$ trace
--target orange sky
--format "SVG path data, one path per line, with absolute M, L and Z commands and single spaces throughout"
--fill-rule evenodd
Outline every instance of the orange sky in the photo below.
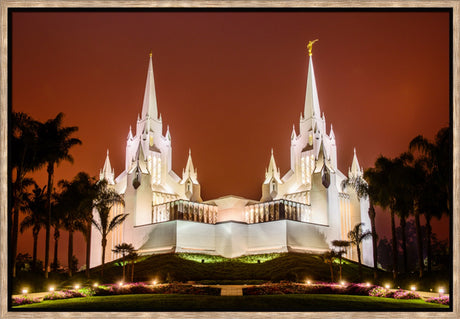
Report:
M 80 127 L 77 135 L 84 143 L 71 151 L 76 161 L 73 165 L 64 164 L 57 168 L 55 177 L 70 179 L 81 170 L 96 176 L 103 165 L 107 147 L 116 176 L 124 169 L 124 154 L 129 125 L 135 126 L 137 115 L 141 110 L 148 62 L 148 53 L 152 49 L 158 108 L 163 117 L 164 131 L 169 124 L 172 139 L 174 171 L 180 175 L 190 148 L 198 175 L 204 200 L 231 194 L 254 199 L 260 199 L 264 173 L 272 147 L 282 175 L 287 172 L 289 165 L 290 136 L 293 123 L 298 133 L 299 114 L 303 111 L 307 67 L 306 42 L 319 38 L 313 49 L 313 57 L 321 111 L 325 113 L 327 127 L 333 124 L 337 145 L 339 169 L 347 173 L 355 146 L 360 164 L 366 168 L 372 165 L 379 154 L 392 157 L 406 150 L 411 139 L 420 133 L 431 139 L 439 129 L 449 124 L 449 12 L 299 12 L 211 12 L 16 12 L 12 13 L 12 56 L 12 110 L 26 112 L 42 122 L 63 110 L 65 114 L 64 125 Z M 387 221 L 382 215 L 378 220 L 381 231 L 386 233 Z M 30 250 L 29 236 L 19 246 L 20 251 Z M 41 186 L 47 183 L 43 173 L 36 177 Z M 61 259 L 65 257 L 65 235 L 63 235 Z M 76 256 L 84 263 L 83 250 Z

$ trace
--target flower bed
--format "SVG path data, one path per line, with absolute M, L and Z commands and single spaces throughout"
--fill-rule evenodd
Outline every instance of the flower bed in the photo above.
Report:
M 361 284 L 354 284 L 342 285 L 327 283 L 318 283 L 307 285 L 295 283 L 281 283 L 277 284 L 271 283 L 253 287 L 248 287 L 243 289 L 243 295 L 259 295 L 282 294 L 335 294 L 358 295 L 365 296 L 382 297 L 398 299 L 421 299 L 420 295 L 414 292 L 402 290 L 391 291 L 380 286 Z
M 12 300 L 12 306 L 18 306 L 26 304 L 38 303 L 40 302 L 39 298 L 33 298 L 33 299 L 26 296 L 22 297 L 13 297 Z
M 370 290 L 377 286 L 368 286 L 364 284 L 351 284 L 342 286 L 342 285 L 326 283 L 318 283 L 307 285 L 295 283 L 280 283 L 278 284 L 268 283 L 258 286 L 243 288 L 243 295 L 259 295 L 282 294 L 338 294 L 359 295 L 368 296 Z
M 52 300 L 65 299 L 81 297 L 85 297 L 88 295 L 76 290 L 64 290 L 62 291 L 56 291 L 43 297 L 43 300 Z
M 429 298 L 425 301 L 431 303 L 435 303 L 445 305 L 449 305 L 450 301 L 450 300 L 449 296 L 444 296 L 440 297 L 435 297 Z
M 197 287 L 190 285 L 174 284 L 148 285 L 144 283 L 133 283 L 131 284 L 126 284 L 122 286 L 116 285 L 112 285 L 100 286 L 95 288 L 94 295 L 97 296 L 117 295 L 126 294 L 184 294 L 207 295 L 220 295 L 220 288 L 204 287 Z

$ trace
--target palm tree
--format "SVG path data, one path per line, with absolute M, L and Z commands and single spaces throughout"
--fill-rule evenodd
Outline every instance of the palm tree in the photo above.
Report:
M 64 216 L 63 221 L 63 225 L 65 229 L 69 232 L 68 247 L 68 273 L 71 278 L 72 274 L 73 252 L 73 236 L 74 232 L 79 230 L 83 231 L 84 227 L 85 217 L 79 208 L 80 208 L 80 204 L 83 198 L 81 192 L 79 188 L 78 181 L 73 180 L 71 183 L 65 180 L 61 180 L 58 184 L 62 189 L 60 199 Z
M 346 252 L 346 248 L 350 246 L 350 242 L 345 240 L 333 240 L 331 244 L 339 250 L 335 251 L 339 258 L 339 267 L 340 273 L 339 271 L 340 282 L 342 279 L 342 255 Z
M 393 184 L 394 209 L 395 213 L 399 216 L 400 220 L 403 257 L 404 273 L 408 272 L 407 250 L 406 229 L 406 221 L 410 214 L 413 208 L 413 195 L 410 189 L 411 189 L 413 180 L 412 176 L 413 172 L 411 165 L 413 161 L 413 157 L 411 153 L 403 153 L 393 160 L 393 164 L 394 186 Z
M 43 227 L 46 225 L 46 194 L 45 196 L 46 186 L 41 188 L 35 183 L 33 191 L 33 198 L 28 198 L 27 202 L 26 211 L 28 214 L 23 220 L 20 225 L 20 230 L 22 234 L 27 228 L 32 228 L 33 238 L 33 259 L 32 261 L 33 267 L 36 271 L 37 259 L 37 254 L 38 236 L 41 229 Z
M 127 256 L 127 258 L 130 262 L 131 267 L 131 282 L 134 282 L 134 266 L 137 259 L 139 255 L 138 254 L 136 250 L 132 250 Z
M 366 171 L 367 175 L 374 179 L 376 183 L 376 187 L 378 188 L 377 195 L 375 198 L 378 205 L 384 209 L 388 209 L 390 213 L 391 221 L 392 240 L 393 262 L 393 278 L 395 281 L 398 273 L 398 257 L 397 242 L 395 222 L 395 195 L 397 192 L 395 187 L 398 183 L 397 178 L 397 174 L 395 169 L 394 161 L 391 160 L 383 156 L 379 156 L 375 163 L 375 167 Z
M 52 270 L 56 272 L 59 268 L 58 253 L 58 245 L 60 237 L 60 230 L 63 225 L 63 221 L 65 217 L 65 211 L 63 205 L 61 205 L 60 194 L 53 192 L 52 197 L 54 202 L 51 203 L 53 214 L 51 217 L 51 225 L 54 229 L 53 239 L 54 237 L 54 256 L 52 266 Z M 47 208 L 47 214 L 49 211 Z
M 48 278 L 49 266 L 49 255 L 50 233 L 52 214 L 52 209 L 51 200 L 53 187 L 54 173 L 55 166 L 60 164 L 63 161 L 67 161 L 73 163 L 73 158 L 69 153 L 71 148 L 76 145 L 80 145 L 81 141 L 77 138 L 73 138 L 70 136 L 78 130 L 78 127 L 74 126 L 68 127 L 63 127 L 62 124 L 64 114 L 59 112 L 54 119 L 50 119 L 44 123 L 39 125 L 38 130 L 38 136 L 40 144 L 40 158 L 46 163 L 48 178 L 47 206 L 48 210 L 48 220 L 46 228 L 45 247 L 45 278 Z
M 362 241 L 372 236 L 372 233 L 369 231 L 362 232 L 362 227 L 365 223 L 357 223 L 352 230 L 348 232 L 349 243 L 352 245 L 356 246 L 357 250 L 359 269 L 359 276 L 362 281 L 362 272 L 361 253 L 360 246 Z
M 376 231 L 376 227 L 375 220 L 376 215 L 374 205 L 374 199 L 377 195 L 376 186 L 377 183 L 375 178 L 370 170 L 366 170 L 364 177 L 360 176 L 344 179 L 341 184 L 342 190 L 344 190 L 347 186 L 351 186 L 355 191 L 357 195 L 358 199 L 369 199 L 369 205 L 368 214 L 370 219 L 371 225 L 371 231 L 373 247 L 374 273 L 374 280 L 377 280 L 378 272 L 378 251 L 377 247 L 378 243 L 378 235 Z
M 134 248 L 132 244 L 124 243 L 122 243 L 115 246 L 115 249 L 112 249 L 113 252 L 117 254 L 122 254 L 122 258 L 123 276 L 123 281 L 125 281 L 125 257 L 134 251 Z
M 34 183 L 30 178 L 26 178 L 26 174 L 39 168 L 40 164 L 36 156 L 37 144 L 37 131 L 38 123 L 25 113 L 17 112 L 12 112 L 11 121 L 11 167 L 12 183 L 11 187 L 12 191 L 12 215 L 11 242 L 10 240 L 11 250 L 12 276 L 16 277 L 16 261 L 19 225 L 19 213 L 25 202 L 24 194 L 27 188 Z
M 108 234 L 124 221 L 129 214 L 119 214 L 110 218 L 110 213 L 111 209 L 114 204 L 119 204 L 124 205 L 124 201 L 122 196 L 116 192 L 113 188 L 107 186 L 107 180 L 103 180 L 98 183 L 99 185 L 99 190 L 94 205 L 98 214 L 98 219 L 93 219 L 93 224 L 96 228 L 101 234 L 102 256 L 102 260 L 101 277 L 103 277 L 103 273 L 105 262 L 105 254 L 107 242 L 107 238 Z
M 327 251 L 321 255 L 323 262 L 329 264 L 331 278 L 331 282 L 334 282 L 334 278 L 333 265 L 334 261 L 338 256 L 334 250 L 331 250 Z
M 92 223 L 93 215 L 92 211 L 94 207 L 94 202 L 97 196 L 98 186 L 94 177 L 90 177 L 87 173 L 83 172 L 79 172 L 75 177 L 72 182 L 75 186 L 79 197 L 78 208 L 79 213 L 78 214 L 81 219 L 80 221 L 83 223 L 82 228 L 78 228 L 83 234 L 85 238 L 86 244 L 86 275 L 88 279 L 90 275 L 90 261 L 91 243 L 91 239 Z
M 434 217 L 439 219 L 444 214 L 450 214 L 451 208 L 453 183 L 452 160 L 452 131 L 450 127 L 444 127 L 437 132 L 434 142 L 431 142 L 421 135 L 414 138 L 409 145 L 409 150 L 420 152 L 418 160 L 422 163 L 423 169 L 425 173 L 424 180 L 424 187 L 423 189 L 428 197 L 419 198 L 418 202 L 420 211 L 425 215 L 428 244 L 427 245 L 428 272 L 431 272 L 431 238 L 432 234 L 431 225 L 431 219 Z

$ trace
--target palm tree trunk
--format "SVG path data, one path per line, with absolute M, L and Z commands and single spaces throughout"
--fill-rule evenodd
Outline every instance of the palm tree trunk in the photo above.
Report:
M 73 230 L 69 230 L 68 249 L 68 273 L 71 278 L 72 276 L 72 266 L 73 248 L 73 235 L 74 231 Z
M 391 221 L 392 241 L 393 261 L 393 278 L 395 281 L 397 276 L 398 270 L 398 256 L 397 245 L 396 236 L 395 221 L 395 217 L 394 213 L 391 209 L 390 211 L 391 215 Z
M 370 206 L 368 211 L 371 223 L 373 248 L 374 269 L 374 280 L 377 280 L 378 272 L 378 242 L 378 236 L 377 236 L 375 220 L 376 215 L 374 207 L 372 202 L 370 198 L 369 202 Z
M 86 240 L 86 276 L 89 280 L 90 276 L 90 262 L 91 244 L 91 237 L 92 225 L 90 220 L 87 225 Z
M 58 228 L 55 228 L 54 237 L 55 242 L 54 249 L 54 262 L 53 260 L 54 266 L 56 272 L 58 268 L 58 242 L 60 234 Z
M 18 203 L 14 202 L 12 207 L 13 219 L 12 224 L 11 243 L 12 265 L 12 274 L 13 278 L 16 277 L 16 269 L 17 247 L 18 242 L 19 224 L 19 210 Z M 22 188 L 21 181 L 23 177 L 22 169 L 19 166 L 16 171 L 16 179 L 15 183 L 17 183 L 13 191 L 15 191 L 16 198 L 18 200 L 19 192 Z
M 362 268 L 361 257 L 361 253 L 359 244 L 358 243 L 357 248 L 358 261 L 359 267 L 359 278 L 361 282 L 362 280 Z
M 51 217 L 51 197 L 53 186 L 54 163 L 48 163 L 47 170 L 48 176 L 47 203 L 47 207 L 48 213 L 46 226 L 45 247 L 45 278 L 48 278 L 49 268 L 49 257 L 50 239 Z M 55 254 L 57 254 L 56 251 Z
M 430 273 L 431 273 L 432 269 L 432 260 L 431 243 L 432 231 L 431 222 L 431 218 L 428 214 L 426 217 L 426 227 L 427 247 L 427 272 Z
M 131 265 L 131 282 L 134 282 L 133 278 L 134 276 L 134 266 L 135 262 L 136 261 L 132 260 Z
M 126 279 L 125 274 L 125 255 L 123 252 L 122 256 L 122 260 L 123 266 L 122 265 L 123 271 L 123 275 L 122 279 L 123 277 L 123 281 L 124 283 Z
M 407 252 L 406 233 L 406 219 L 403 217 L 400 218 L 402 241 L 403 254 L 404 272 L 407 273 L 408 271 Z
M 332 259 L 330 263 L 329 262 L 330 268 L 331 280 L 332 284 L 334 281 L 333 266 Z
M 342 257 L 340 254 L 339 261 L 339 267 L 340 265 L 339 272 L 339 280 L 342 281 Z
M 36 269 L 37 263 L 37 252 L 38 240 L 38 236 L 39 232 L 35 230 L 33 230 L 33 259 L 32 263 L 33 267 L 34 270 L 38 270 Z
M 12 261 L 13 259 L 12 266 L 12 276 L 16 278 L 16 267 L 17 247 L 18 238 L 19 216 L 19 211 L 17 208 L 13 208 L 13 218 L 12 239 L 12 244 L 11 242 L 12 250 Z
M 105 262 L 105 251 L 107 243 L 107 239 L 103 236 L 101 241 L 102 249 L 102 259 L 101 274 L 101 278 L 103 278 L 103 274 Z
M 423 277 L 424 264 L 423 263 L 423 242 L 421 233 L 420 216 L 420 215 L 417 203 L 414 206 L 415 212 L 414 210 L 415 220 L 416 230 L 417 242 L 418 260 L 419 274 L 419 278 Z

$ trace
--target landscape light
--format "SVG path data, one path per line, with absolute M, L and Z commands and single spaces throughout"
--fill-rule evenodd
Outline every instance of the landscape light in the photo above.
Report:
M 345 285 L 345 281 L 341 281 L 341 285 L 344 286 Z
M 98 283 L 97 282 L 93 284 L 93 287 L 98 287 Z
M 80 287 L 77 283 L 74 287 L 75 289 L 79 289 Z
M 22 291 L 23 294 L 27 294 L 28 293 L 28 289 L 24 288 Z
M 368 281 L 366 284 L 367 287 L 370 287 L 370 283 Z
M 388 285 L 387 283 L 385 286 L 386 289 L 389 289 L 390 287 L 389 283 Z
M 416 287 L 415 286 L 411 286 L 411 290 L 414 291 L 416 290 Z
M 155 281 L 154 279 L 152 282 L 152 285 L 156 285 L 157 283 L 156 279 Z
M 123 286 L 123 282 L 121 280 L 119 283 L 120 288 L 121 287 Z
M 56 289 L 52 286 L 50 288 L 49 286 L 49 291 L 52 292 Z
M 309 285 L 311 284 L 311 281 L 309 280 L 308 279 L 306 283 Z
M 444 289 L 443 288 L 439 288 L 438 292 L 439 292 L 440 295 L 444 294 Z

